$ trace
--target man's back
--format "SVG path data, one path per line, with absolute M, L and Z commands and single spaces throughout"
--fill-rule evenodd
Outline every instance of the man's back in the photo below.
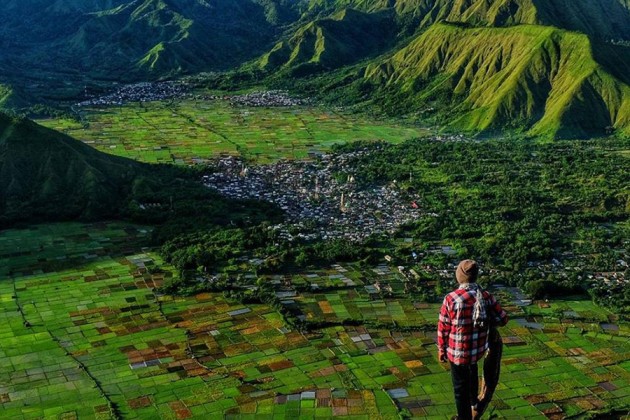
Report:
M 447 354 L 449 361 L 458 365 L 473 364 L 482 358 L 488 347 L 487 339 L 488 333 L 488 322 L 483 326 L 476 326 L 473 318 L 474 306 L 477 298 L 475 289 L 470 290 L 460 287 L 446 296 L 439 315 L 438 332 L 438 348 Z M 489 292 L 483 291 L 482 293 L 486 308 L 489 323 L 500 326 L 506 325 L 508 319 L 506 313 Z
M 484 383 L 489 383 L 488 387 L 484 386 L 484 394 L 479 396 L 478 360 L 482 358 L 488 349 L 488 338 L 491 327 L 504 325 L 508 322 L 507 315 L 491 294 L 483 290 L 477 283 L 479 268 L 476 262 L 468 259 L 460 262 L 455 273 L 459 288 L 446 296 L 440 311 L 438 326 L 438 339 L 439 359 L 443 362 L 449 361 L 457 412 L 456 420 L 478 420 L 487 407 L 492 395 L 493 386 L 498 382 L 500 361 L 500 351 L 497 331 L 493 329 L 493 340 L 489 358 L 496 366 L 493 372 L 493 364 L 484 365 Z M 487 371 L 492 375 L 486 375 Z

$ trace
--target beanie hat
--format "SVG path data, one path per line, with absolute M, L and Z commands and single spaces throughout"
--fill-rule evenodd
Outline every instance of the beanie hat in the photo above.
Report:
M 457 268 L 456 273 L 456 278 L 459 283 L 471 283 L 476 282 L 479 270 L 477 263 L 475 261 L 467 259 L 460 262 Z

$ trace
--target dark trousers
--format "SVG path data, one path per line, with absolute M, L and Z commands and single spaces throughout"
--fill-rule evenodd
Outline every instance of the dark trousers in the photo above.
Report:
M 454 390 L 455 399 L 458 415 L 457 413 L 458 420 L 472 420 L 472 415 L 471 406 L 476 405 L 478 401 L 477 399 L 479 390 L 478 368 L 477 364 L 465 365 L 458 365 L 451 363 L 451 373 Z

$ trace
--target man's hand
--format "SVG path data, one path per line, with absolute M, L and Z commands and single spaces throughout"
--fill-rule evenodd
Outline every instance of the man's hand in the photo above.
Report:
M 443 349 L 439 349 L 438 355 L 439 361 L 444 363 L 448 362 L 448 358 L 445 350 Z

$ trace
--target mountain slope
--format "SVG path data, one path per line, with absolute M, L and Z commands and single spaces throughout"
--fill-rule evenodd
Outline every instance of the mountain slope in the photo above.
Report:
M 437 24 L 391 57 L 366 68 L 364 78 L 378 91 L 385 102 L 406 105 L 408 109 L 438 108 L 444 122 L 452 127 L 467 131 L 490 131 L 509 125 L 528 130 L 530 134 L 555 137 L 581 137 L 605 134 L 607 127 L 613 127 L 623 133 L 630 132 L 630 86 L 610 73 L 593 58 L 591 41 L 586 36 L 549 27 L 523 26 L 508 28 L 464 28 L 453 25 Z M 629 66 L 627 50 L 620 53 L 619 66 Z
M 13 86 L 10 85 L 0 84 L 0 109 L 18 108 L 26 106 L 29 103 L 23 99 L 23 93 L 18 90 Z
M 393 10 L 406 22 L 421 28 L 426 28 L 439 21 L 467 23 L 476 26 L 508 26 L 522 24 L 530 24 L 550 26 L 577 31 L 599 38 L 610 39 L 630 39 L 630 15 L 625 0 L 591 0 L 587 1 L 563 0 L 310 0 L 308 8 L 314 14 L 330 13 L 341 8 L 351 8 L 371 12 L 386 10 Z
M 82 143 L 64 135 L 37 125 L 27 120 L 17 120 L 0 113 L 0 222 L 4 221 L 47 218 L 51 215 L 61 219 L 75 217 L 111 216 L 120 214 L 121 208 L 131 194 L 133 183 L 139 176 L 147 173 L 148 169 L 138 163 L 104 154 Z
M 194 0 L 89 0 L 84 3 L 77 0 L 57 0 L 51 4 L 42 0 L 29 0 L 21 2 L 11 0 L 0 5 L 0 13 L 6 21 L 0 29 L 0 46 L 6 51 L 0 62 L 5 60 L 14 66 L 39 71 L 54 71 L 77 70 L 94 78 L 125 80 L 163 77 L 177 74 L 231 68 L 259 55 L 272 45 L 281 25 L 298 18 L 289 0 L 242 0 L 220 1 Z
M 376 55 L 392 45 L 396 37 L 395 26 L 391 25 L 391 16 L 388 12 L 374 13 L 365 13 L 350 9 L 344 9 L 329 17 L 312 21 L 301 27 L 287 40 L 277 43 L 270 52 L 264 55 L 259 61 L 260 68 L 268 71 L 275 70 L 279 68 L 292 69 L 293 74 L 302 74 L 314 71 L 336 68 L 355 62 L 371 55 Z
M 10 86 L 2 85 L 0 83 L 0 108 L 4 108 L 10 105 L 11 100 L 13 95 L 13 90 Z
M 538 25 L 578 31 L 600 40 L 617 40 L 630 39 L 630 12 L 617 0 L 570 1 L 565 0 L 332 0 L 310 0 L 303 23 L 276 45 L 260 59 L 259 65 L 263 70 L 272 71 L 282 68 L 292 75 L 299 75 L 319 70 L 333 69 L 371 57 L 399 43 L 404 43 L 408 36 L 422 32 L 439 22 L 457 23 L 475 27 L 510 27 L 520 25 Z
M 50 47 L 52 43 L 70 34 L 88 18 L 89 14 L 103 10 L 111 9 L 127 2 L 126 0 L 6 0 L 0 3 L 0 14 L 4 20 L 0 30 L 0 43 L 4 42 L 11 53 L 15 49 L 27 47 L 29 48 Z
M 112 68 L 120 66 L 129 68 L 140 73 L 174 74 L 199 70 L 225 69 L 251 57 L 272 41 L 275 30 L 275 23 L 269 21 L 264 7 L 250 0 L 238 0 L 230 2 L 207 2 L 199 0 L 146 0 L 140 3 L 133 2 L 114 9 L 96 14 L 77 31 L 70 39 L 69 55 L 88 57 L 80 61 L 82 66 L 87 66 L 107 60 L 112 61 Z

